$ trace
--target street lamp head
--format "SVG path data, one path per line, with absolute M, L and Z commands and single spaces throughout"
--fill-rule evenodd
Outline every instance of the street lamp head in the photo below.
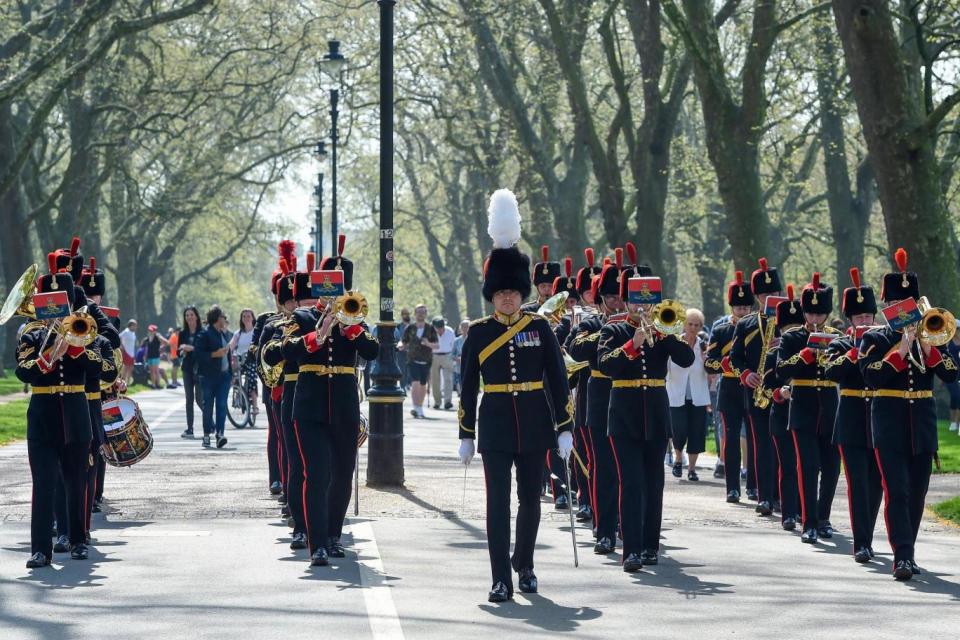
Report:
M 317 146 L 314 152 L 315 156 L 320 160 L 325 159 L 327 155 L 327 151 L 325 145 L 325 141 L 320 140 L 317 144 Z
M 328 43 L 328 51 L 318 63 L 320 69 L 322 81 L 329 85 L 325 88 L 332 89 L 339 88 L 341 75 L 346 65 L 346 59 L 339 51 L 340 45 L 340 41 L 331 39 Z

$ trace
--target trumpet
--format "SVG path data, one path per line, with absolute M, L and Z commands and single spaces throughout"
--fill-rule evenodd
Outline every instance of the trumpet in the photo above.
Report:
M 557 294 L 546 300 L 537 310 L 537 314 L 542 316 L 548 320 L 549 324 L 553 327 L 559 324 L 566 313 L 566 302 L 569 295 L 566 291 Z
M 943 346 L 951 340 L 957 329 L 956 317 L 947 309 L 933 306 L 925 295 L 919 299 L 917 305 L 923 317 L 917 324 L 917 338 L 935 347 Z M 926 372 L 925 358 L 915 356 L 912 346 L 907 358 L 922 372 Z M 918 344 L 918 351 L 922 357 L 922 349 Z
M 85 347 L 92 343 L 96 338 L 98 334 L 98 330 L 96 322 L 92 316 L 87 312 L 87 307 L 84 307 L 65 318 L 56 326 L 57 333 L 62 336 L 68 345 L 75 347 Z
M 651 328 L 664 335 L 678 335 L 682 333 L 686 318 L 685 308 L 675 300 L 666 299 L 655 305 L 648 313 L 641 314 L 641 326 L 647 334 L 646 343 L 652 346 L 653 338 Z
M 357 325 L 364 322 L 366 316 L 369 312 L 369 307 L 366 298 L 358 291 L 348 291 L 343 295 L 337 297 L 332 304 L 327 307 L 326 313 L 331 313 L 340 324 L 346 326 L 350 326 Z M 325 314 L 321 314 L 316 327 L 319 331 Z

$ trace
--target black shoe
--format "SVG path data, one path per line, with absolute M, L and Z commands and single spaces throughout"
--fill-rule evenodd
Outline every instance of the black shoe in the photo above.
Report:
M 820 537 L 825 539 L 829 539 L 833 537 L 834 530 L 829 522 L 827 522 L 819 525 L 817 531 Z
M 433 407 L 433 409 L 438 410 L 440 410 L 441 406 L 440 404 L 434 404 Z
M 868 547 L 867 548 L 870 554 L 871 559 L 875 557 L 875 553 L 872 547 L 872 546 Z
M 860 563 L 864 563 L 869 562 L 871 558 L 869 550 L 867 547 L 862 547 L 856 550 L 854 557 L 855 562 Z
M 658 565 L 658 552 L 655 550 L 644 550 L 641 554 L 641 560 L 644 565 Z
M 312 554 L 310 564 L 312 566 L 328 566 L 328 554 L 326 548 L 319 548 Z
M 740 492 L 736 490 L 732 490 L 727 493 L 726 502 L 731 503 L 740 503 Z
M 287 500 L 286 501 L 286 497 L 281 488 L 281 492 L 277 495 L 277 499 L 278 503 L 282 504 L 286 504 Z
M 694 470 L 689 470 L 687 476 L 688 481 L 695 482 L 699 481 L 699 477 L 696 471 Z
M 205 434 L 202 439 L 202 446 L 208 449 L 211 445 L 211 440 L 209 436 Z
M 643 563 L 641 556 L 635 553 L 631 553 L 624 559 L 622 567 L 624 572 L 633 573 L 641 571 Z
M 598 540 L 594 548 L 594 553 L 598 555 L 607 555 L 613 552 L 615 548 L 615 544 L 609 537 L 603 537 Z
M 218 434 L 216 441 L 216 448 L 220 449 L 224 447 L 228 442 L 227 438 L 222 435 L 223 434 Z
M 910 562 L 911 572 L 912 570 L 913 575 L 920 575 L 921 571 L 919 567 L 915 561 L 911 559 L 909 562 Z
M 451 403 L 447 403 L 444 405 L 444 409 L 447 410 L 452 410 L 453 408 L 453 404 Z
M 100 503 L 95 501 L 92 508 L 92 513 L 101 513 L 102 511 L 102 507 Z
M 536 575 L 534 573 L 532 568 L 524 568 L 519 571 L 519 588 L 522 593 L 537 593 L 538 587 L 538 583 Z
M 497 603 L 505 602 L 510 599 L 512 595 L 505 584 L 501 581 L 494 584 L 488 595 L 488 602 Z
M 331 538 L 327 546 L 327 550 L 329 557 L 338 558 L 345 558 L 345 550 L 339 539 L 341 538 Z
M 274 481 L 270 486 L 269 490 L 271 495 L 279 495 L 282 491 L 282 484 L 278 481 Z
M 747 497 L 749 500 L 756 501 L 759 499 L 757 490 L 753 489 L 747 489 L 746 492 Z
M 305 533 L 294 533 L 293 538 L 290 544 L 290 550 L 301 550 L 307 548 L 307 542 Z
M 811 544 L 817 543 L 818 537 L 817 530 L 812 528 L 804 531 L 801 535 L 801 542 Z
M 672 475 L 677 478 L 682 478 L 682 461 L 678 461 L 673 464 L 672 469 Z
M 30 557 L 26 563 L 26 568 L 30 569 L 43 567 L 51 565 L 51 559 L 41 552 L 37 552 Z
M 283 505 L 281 509 L 280 516 L 281 521 L 286 521 L 286 519 L 290 517 L 290 514 L 289 509 L 287 505 Z
M 55 542 L 53 549 L 55 553 L 62 553 L 69 552 L 72 548 L 68 538 L 66 535 L 62 535 L 57 538 L 56 544 Z
M 81 542 L 73 547 L 71 554 L 71 558 L 75 560 L 86 560 L 88 557 L 88 549 L 86 545 Z
M 893 573 L 894 578 L 899 581 L 908 581 L 914 576 L 910 560 L 900 560 L 895 563 L 895 567 Z
M 793 531 L 796 527 L 796 519 L 792 517 L 787 517 L 782 520 L 782 525 L 783 530 L 788 531 Z
M 723 479 L 725 476 L 725 470 L 724 465 L 720 464 L 715 467 L 713 474 L 714 479 Z
M 182 432 L 180 437 L 186 439 L 194 439 L 194 433 L 192 429 L 187 429 Z
M 562 494 L 558 496 L 557 495 L 554 505 L 555 510 L 569 510 L 570 507 L 567 496 Z
M 593 515 L 591 506 L 586 504 L 582 504 L 578 509 L 576 516 L 576 520 L 579 522 L 584 522 L 593 520 Z
M 761 516 L 769 516 L 773 513 L 772 507 L 768 501 L 759 501 L 754 510 Z

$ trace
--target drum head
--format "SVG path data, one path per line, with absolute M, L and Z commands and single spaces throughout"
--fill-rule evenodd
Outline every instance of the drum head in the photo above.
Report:
M 128 398 L 121 398 L 103 403 L 102 407 L 103 425 L 104 431 L 108 432 L 122 428 L 134 418 L 138 412 L 138 408 L 135 402 Z

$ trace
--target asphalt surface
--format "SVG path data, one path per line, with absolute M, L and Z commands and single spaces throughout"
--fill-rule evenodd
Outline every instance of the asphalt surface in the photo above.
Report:
M 157 439 L 151 456 L 129 469 L 107 469 L 105 514 L 94 516 L 94 546 L 86 563 L 57 553 L 52 567 L 31 571 L 23 568 L 29 553 L 30 479 L 23 442 L 0 448 L 0 639 L 123 638 L 474 638 L 497 634 L 549 636 L 570 632 L 585 638 L 636 637 L 918 637 L 951 634 L 960 621 L 960 530 L 927 517 L 916 552 L 924 574 L 903 585 L 891 579 L 891 555 L 880 523 L 875 543 L 878 559 L 863 567 L 852 561 L 844 483 L 838 490 L 832 520 L 840 534 L 814 547 L 800 544 L 798 535 L 781 531 L 776 520 L 755 516 L 752 503 L 728 506 L 705 458 L 699 484 L 667 477 L 661 564 L 631 576 L 619 570 L 620 555 L 594 556 L 588 526 L 577 526 L 580 567 L 574 569 L 568 516 L 544 502 L 536 560 L 541 592 L 503 605 L 488 605 L 489 567 L 485 541 L 482 467 L 477 461 L 464 472 L 456 459 L 455 412 L 427 411 L 433 420 L 405 420 L 405 488 L 379 492 L 361 486 L 359 517 L 350 519 L 347 557 L 326 568 L 309 568 L 306 553 L 289 551 L 289 529 L 279 521 L 277 503 L 267 492 L 264 419 L 253 431 L 228 429 L 225 449 L 203 450 L 199 441 L 179 438 L 185 423 L 182 392 L 164 390 L 136 396 Z M 932 494 L 950 494 L 958 478 L 936 478 Z M 361 455 L 361 485 L 365 474 L 365 448 Z

